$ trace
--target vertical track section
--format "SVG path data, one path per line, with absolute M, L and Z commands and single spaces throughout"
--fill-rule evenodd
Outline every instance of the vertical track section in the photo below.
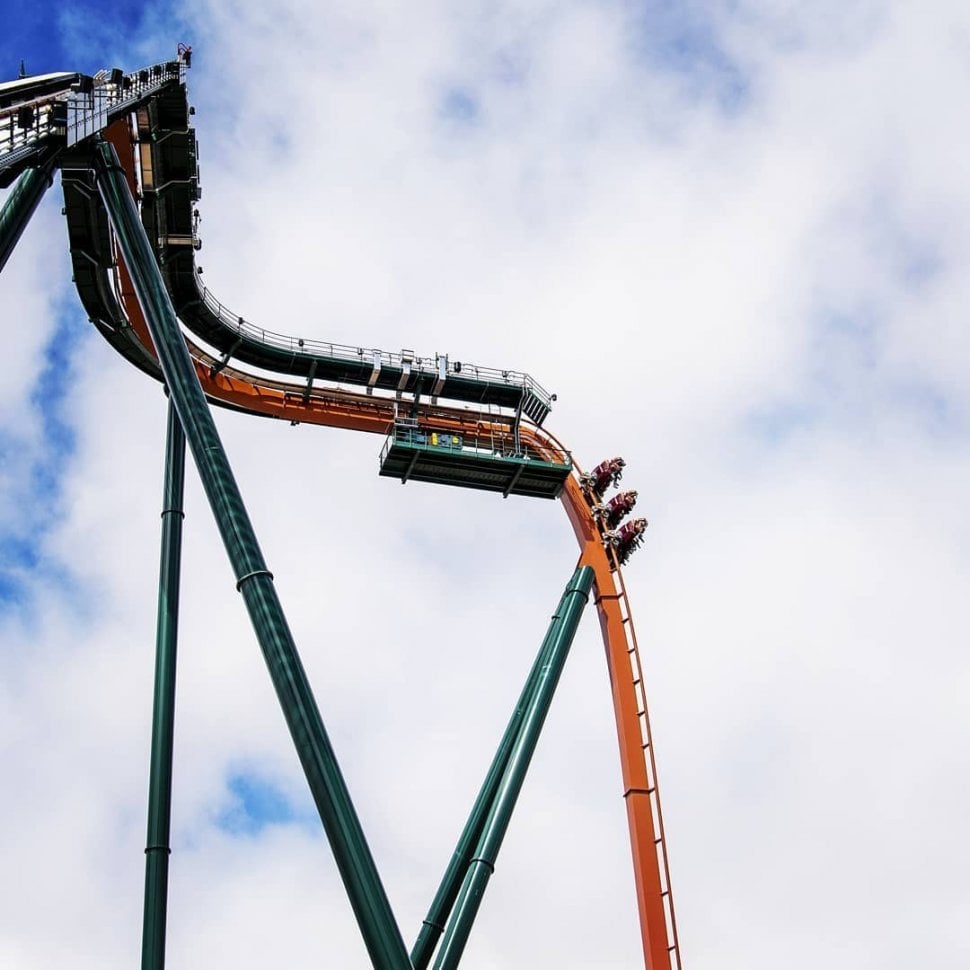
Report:
M 595 598 L 606 652 L 620 754 L 624 798 L 630 835 L 645 970 L 682 970 L 671 891 L 658 783 L 641 664 L 630 607 L 619 566 L 604 546 L 576 477 L 568 479 L 562 499 L 582 549 L 580 561 L 595 571 Z
M 122 167 L 111 143 L 99 143 L 94 154 L 95 180 L 132 278 L 171 397 L 211 505 L 272 680 L 373 966 L 378 970 L 411 970 L 412 966 L 311 689 L 262 553 L 179 327 Z
M 631 608 L 621 569 L 617 566 L 613 571 L 614 584 L 619 597 L 616 601 L 621 611 L 621 621 L 626 632 L 627 650 L 637 706 L 637 717 L 644 753 L 644 766 L 647 772 L 649 801 L 654 828 L 654 842 L 656 849 L 669 951 L 672 957 L 671 964 L 674 970 L 681 970 L 680 949 L 671 890 L 669 864 L 654 749 L 644 683 L 644 676 Z

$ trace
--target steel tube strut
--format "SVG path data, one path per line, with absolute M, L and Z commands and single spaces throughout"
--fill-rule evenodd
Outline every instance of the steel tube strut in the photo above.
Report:
M 46 190 L 52 183 L 52 168 L 50 164 L 38 168 L 32 168 L 25 170 L 12 189 L 0 213 L 0 272 L 2 270 Z
M 125 177 L 112 145 L 101 143 L 95 154 L 97 186 L 108 212 L 150 332 L 167 385 L 212 508 L 284 714 L 373 965 L 378 970 L 410 970 L 411 963 L 347 789 L 253 529 L 183 339 L 175 315 Z
M 573 575 L 550 626 L 548 637 L 549 646 L 541 672 L 518 729 L 477 846 L 466 875 L 435 964 L 435 970 L 455 970 L 461 957 L 510 820 L 516 802 L 584 608 L 588 601 L 594 578 L 593 569 L 581 565 Z
M 411 953 L 411 957 L 415 970 L 423 970 L 428 964 L 456 900 L 467 869 L 478 843 L 522 723 L 545 669 L 548 665 L 555 632 L 554 623 L 546 633 L 493 760 L 452 856 L 438 891 L 425 919 Z M 568 591 L 563 596 L 554 616 L 560 615 Z
M 411 952 L 411 959 L 415 970 L 425 970 L 448 920 L 480 838 L 523 720 L 533 698 L 544 669 L 548 664 L 553 632 L 551 627 L 544 638 L 486 776 L 435 896 Z
M 162 513 L 162 531 L 156 645 L 155 677 L 150 767 L 144 911 L 142 945 L 142 970 L 162 970 L 165 962 L 165 950 L 170 830 L 177 644 L 184 485 L 185 437 L 173 405 L 169 401 Z

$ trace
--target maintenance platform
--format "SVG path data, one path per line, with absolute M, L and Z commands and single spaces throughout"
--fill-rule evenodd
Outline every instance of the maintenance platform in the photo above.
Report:
M 560 452 L 553 455 L 541 455 L 524 445 L 516 447 L 513 436 L 472 435 L 430 430 L 414 421 L 404 419 L 396 422 L 380 455 L 380 476 L 399 478 L 403 484 L 410 480 L 454 485 L 501 493 L 505 496 L 516 495 L 554 499 L 559 496 L 572 470 L 572 462 L 567 452 Z

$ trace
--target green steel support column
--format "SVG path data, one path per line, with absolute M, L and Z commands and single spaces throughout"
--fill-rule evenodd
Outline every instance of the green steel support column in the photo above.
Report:
M 121 167 L 112 146 L 102 143 L 95 153 L 97 185 L 108 212 L 157 351 L 159 362 L 224 542 L 298 754 L 372 962 L 376 970 L 411 970 L 411 963 L 347 789 L 261 551 L 203 393 Z
M 468 870 L 435 963 L 435 970 L 455 970 L 461 957 L 510 820 L 522 784 L 548 711 L 583 610 L 588 600 L 594 577 L 591 567 L 583 566 L 578 569 L 567 587 L 563 602 L 553 619 L 550 629 L 552 640 L 547 664 L 544 668 L 518 732 L 475 853 Z
M 165 953 L 173 751 L 177 645 L 185 456 L 185 437 L 173 405 L 169 401 L 162 517 L 162 531 L 157 626 L 155 679 L 149 789 L 144 912 L 142 946 L 142 970 L 164 970 Z
M 448 920 L 483 830 L 524 718 L 532 702 L 537 687 L 548 664 L 553 642 L 554 627 L 550 627 L 541 645 L 498 748 L 449 863 L 444 876 L 412 949 L 411 958 L 415 970 L 425 970 Z M 563 596 L 553 616 L 558 616 L 564 607 L 568 591 Z
M 27 169 L 20 177 L 11 191 L 0 213 L 0 272 L 2 270 L 46 190 L 52 183 L 52 166 L 49 164 L 43 167 Z

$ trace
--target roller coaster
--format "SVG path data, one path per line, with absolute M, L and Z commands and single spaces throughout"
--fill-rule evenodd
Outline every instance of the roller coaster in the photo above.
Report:
M 631 517 L 636 491 L 605 495 L 621 479 L 623 459 L 608 459 L 586 474 L 544 423 L 556 399 L 526 373 L 474 365 L 445 354 L 420 355 L 273 334 L 229 310 L 203 285 L 195 254 L 199 248 L 199 166 L 185 79 L 192 50 L 180 44 L 177 57 L 128 73 L 118 69 L 19 78 L 0 85 L 0 187 L 10 188 L 0 216 L 0 270 L 59 171 L 73 271 L 78 296 L 93 325 L 124 359 L 163 384 L 169 399 L 157 629 L 142 958 L 143 970 L 160 970 L 165 961 L 176 654 L 185 452 L 191 450 L 371 961 L 381 970 L 450 970 L 459 964 L 583 609 L 591 596 L 599 614 L 613 699 L 645 969 L 680 970 L 681 964 L 642 665 L 621 567 L 639 546 L 647 521 Z M 210 412 L 210 405 L 290 421 L 365 432 L 383 437 L 380 476 L 561 501 L 581 550 L 578 560 L 426 917 L 409 951 L 391 909 Z

